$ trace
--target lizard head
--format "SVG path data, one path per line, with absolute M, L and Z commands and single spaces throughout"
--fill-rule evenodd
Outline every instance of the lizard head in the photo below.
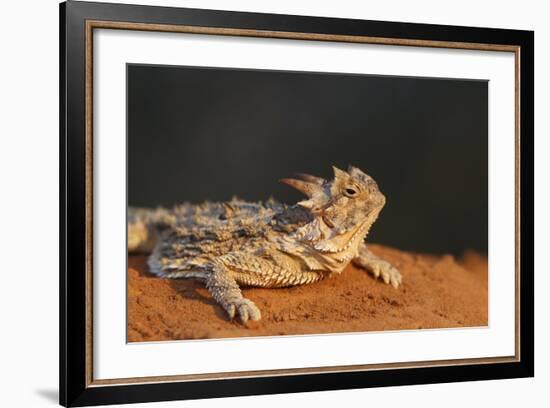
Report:
M 290 185 L 306 195 L 309 198 L 296 204 L 311 211 L 312 221 L 299 230 L 300 238 L 311 243 L 317 251 L 332 253 L 342 252 L 349 249 L 355 250 L 360 242 L 364 239 L 385 203 L 385 198 L 372 178 L 356 167 L 349 166 L 347 172 L 333 166 L 334 178 L 329 180 L 305 174 L 298 174 L 296 178 L 281 179 L 281 182 Z

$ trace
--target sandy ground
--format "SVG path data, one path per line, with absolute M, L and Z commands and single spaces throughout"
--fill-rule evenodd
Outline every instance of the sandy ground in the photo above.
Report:
M 130 256 L 128 275 L 128 338 L 130 342 L 188 339 L 345 332 L 485 326 L 488 320 L 487 259 L 471 251 L 458 260 L 449 255 L 437 256 L 408 253 L 381 246 L 369 245 L 373 252 L 393 263 L 403 274 L 403 287 L 395 289 L 360 269 L 350 265 L 341 275 L 314 284 L 284 289 L 270 289 L 252 288 L 243 290 L 244 296 L 255 302 L 262 312 L 262 320 L 245 325 L 229 321 L 225 313 L 212 299 L 200 282 L 189 280 L 169 280 L 157 278 L 147 273 L 146 256 Z

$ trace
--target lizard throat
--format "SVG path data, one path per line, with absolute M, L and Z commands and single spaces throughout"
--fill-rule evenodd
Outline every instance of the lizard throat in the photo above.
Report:
M 350 250 L 356 247 L 365 237 L 367 235 L 372 224 L 369 219 L 360 225 L 355 231 L 351 233 L 350 239 L 344 240 L 345 244 L 341 246 L 335 245 L 336 244 L 333 240 L 321 241 L 315 244 L 314 247 L 317 250 L 323 253 L 328 253 L 335 254 L 345 252 Z

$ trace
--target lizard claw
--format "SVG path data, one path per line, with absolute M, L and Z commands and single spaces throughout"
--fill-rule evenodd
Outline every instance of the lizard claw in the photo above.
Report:
M 225 309 L 229 316 L 232 321 L 238 314 L 239 319 L 242 323 L 246 323 L 248 320 L 257 321 L 261 319 L 261 312 L 253 302 L 247 299 L 242 298 L 231 303 L 226 306 Z
M 377 278 L 381 277 L 385 284 L 390 284 L 397 289 L 402 283 L 402 277 L 399 271 L 388 262 L 384 261 L 380 261 L 370 266 L 370 270 L 376 279 Z
M 230 319 L 233 320 L 233 319 L 235 315 L 235 311 L 236 309 L 234 304 L 228 304 L 225 309 L 228 314 Z
M 402 278 L 400 272 L 390 264 L 388 263 L 386 267 L 381 268 L 382 270 L 381 274 L 383 279 L 386 284 L 390 284 L 390 282 L 392 286 L 397 289 L 402 282 Z

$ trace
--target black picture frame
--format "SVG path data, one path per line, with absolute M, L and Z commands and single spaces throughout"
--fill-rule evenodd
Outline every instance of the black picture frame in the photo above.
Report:
M 68 1 L 60 5 L 60 282 L 60 403 L 65 406 L 79 406 L 282 393 L 496 379 L 530 377 L 534 375 L 534 113 L 534 32 L 528 31 L 373 21 L 159 7 Z M 90 255 L 87 243 L 91 235 L 87 235 L 87 202 L 90 198 L 87 190 L 86 157 L 89 152 L 86 140 L 86 39 L 87 21 L 101 21 L 206 27 L 292 33 L 311 33 L 325 35 L 354 36 L 419 41 L 493 45 L 517 47 L 520 67 L 517 83 L 519 90 L 518 108 L 521 145 L 517 151 L 521 206 L 518 220 L 520 253 L 517 263 L 519 267 L 519 295 L 518 352 L 520 357 L 516 361 L 481 364 L 422 366 L 376 370 L 318 373 L 277 376 L 264 376 L 208 380 L 94 385 L 89 374 L 88 309 L 90 300 L 85 269 Z

